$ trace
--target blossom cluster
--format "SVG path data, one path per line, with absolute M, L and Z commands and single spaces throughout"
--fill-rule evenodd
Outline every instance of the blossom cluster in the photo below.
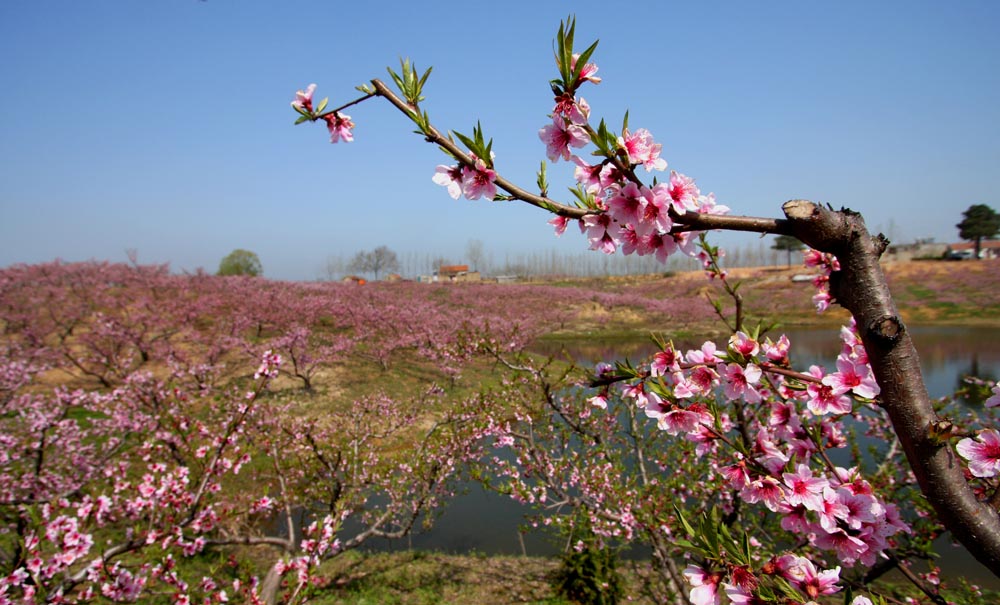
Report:
M 864 348 L 852 323 L 841 330 L 842 348 L 835 373 L 813 365 L 805 375 L 788 370 L 789 341 L 786 336 L 761 341 L 742 331 L 734 334 L 723 352 L 712 342 L 683 353 L 668 343 L 646 364 L 624 372 L 622 367 L 598 366 L 598 379 L 631 376 L 633 380 L 618 383 L 618 395 L 643 411 L 663 432 L 693 441 L 700 456 L 710 456 L 713 474 L 746 504 L 761 505 L 780 516 L 780 527 L 817 549 L 830 552 L 847 568 L 859 563 L 871 567 L 892 544 L 892 536 L 908 528 L 896 506 L 883 500 L 858 469 L 831 465 L 823 450 L 847 445 L 839 422 L 846 417 L 863 418 L 854 411 L 855 401 L 868 402 L 879 395 Z M 739 434 L 731 415 L 714 405 L 720 392 L 724 401 L 756 406 L 763 418 L 744 427 L 753 442 L 739 446 Z M 706 572 L 694 574 L 692 599 L 715 588 Z M 591 397 L 591 404 L 607 408 L 608 387 Z M 795 569 L 805 577 L 814 578 L 808 567 L 796 562 Z M 735 603 L 742 588 L 725 589 Z
M 689 212 L 721 214 L 729 211 L 727 207 L 716 204 L 714 195 L 702 195 L 693 179 L 672 170 L 668 181 L 648 187 L 636 178 L 633 169 L 641 166 L 648 172 L 666 170 L 667 162 L 661 155 L 662 147 L 644 127 L 631 132 L 626 126 L 615 142 L 615 149 L 602 162 L 591 165 L 572 151 L 602 136 L 589 126 L 590 107 L 584 98 L 574 95 L 575 89 L 557 95 L 551 123 L 539 130 L 539 138 L 546 144 L 546 155 L 551 161 L 566 160 L 575 163 L 574 177 L 581 190 L 591 197 L 594 212 L 579 221 L 580 228 L 587 236 L 591 249 L 611 254 L 620 249 L 623 254 L 653 255 L 661 262 L 676 251 L 697 257 L 695 234 L 684 231 L 674 231 L 674 218 Z M 565 231 L 569 218 L 558 216 L 550 220 L 559 235 Z M 597 67 L 589 63 L 585 73 L 596 73 Z

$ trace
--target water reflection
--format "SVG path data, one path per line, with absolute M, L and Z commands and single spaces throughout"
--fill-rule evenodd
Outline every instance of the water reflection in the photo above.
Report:
M 465 495 L 453 499 L 430 532 L 413 536 L 407 540 L 379 543 L 376 548 L 390 550 L 410 548 L 431 549 L 462 553 L 551 555 L 560 551 L 554 537 L 538 530 L 521 533 L 528 509 L 505 497 L 486 492 L 477 484 L 469 484 Z M 955 393 L 956 387 L 964 385 L 964 376 L 973 375 L 993 380 L 1000 375 L 1000 329 L 949 327 L 909 327 L 910 332 L 917 348 L 929 394 L 935 398 Z M 549 355 L 566 356 L 586 365 L 627 358 L 635 362 L 651 355 L 657 350 L 648 338 L 633 341 L 597 343 L 541 343 L 535 347 L 537 352 Z M 786 332 L 791 342 L 791 357 L 794 367 L 803 369 L 814 363 L 832 370 L 840 350 L 839 330 L 794 330 Z M 1000 589 L 1000 582 L 961 548 L 954 548 L 946 538 L 935 544 L 941 556 L 940 564 L 946 575 L 959 575 L 992 589 Z M 682 350 L 699 348 L 702 341 L 674 341 L 675 346 Z

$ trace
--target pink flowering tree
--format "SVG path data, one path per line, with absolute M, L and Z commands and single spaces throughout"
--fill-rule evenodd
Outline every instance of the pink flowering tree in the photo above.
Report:
M 506 178 L 480 125 L 469 135 L 439 132 L 422 106 L 422 89 L 431 71 L 421 74 L 406 60 L 400 74 L 390 71 L 398 93 L 377 78 L 357 88 L 365 95 L 333 110 L 311 109 L 312 85 L 292 102 L 300 120 L 344 123 L 343 110 L 375 97 L 387 101 L 415 124 L 418 133 L 452 159 L 431 177 L 454 198 L 517 200 L 550 212 L 557 235 L 575 220 L 594 251 L 667 257 L 679 253 L 698 257 L 734 303 L 732 316 L 716 308 L 733 335 L 723 348 L 711 343 L 682 353 L 667 342 L 652 360 L 602 370 L 589 384 L 600 391 L 589 400 L 599 411 L 566 408 L 551 388 L 541 388 L 549 411 L 577 437 L 539 439 L 534 418 L 524 414 L 507 424 L 493 418 L 498 447 L 520 448 L 506 471 L 508 489 L 519 498 L 585 508 L 597 530 L 628 537 L 646 524 L 650 542 L 657 531 L 675 537 L 672 548 L 683 546 L 690 563 L 681 574 L 666 570 L 675 594 L 682 580 L 690 589 L 684 599 L 693 603 L 807 602 L 842 590 L 845 580 L 860 586 L 889 566 L 905 570 L 912 545 L 940 530 L 924 529 L 921 515 L 933 515 L 926 528 L 945 528 L 983 564 L 1000 576 L 1000 520 L 996 481 L 997 433 L 988 427 L 972 433 L 954 418 L 939 415 L 927 393 L 911 338 L 899 315 L 878 262 L 888 242 L 869 233 L 860 214 L 795 199 L 784 204 L 781 219 L 735 216 L 680 171 L 647 183 L 649 174 L 667 169 L 661 146 L 646 128 L 630 128 L 627 113 L 619 133 L 591 117 L 592 109 L 580 93 L 601 80 L 592 59 L 597 44 L 575 53 L 573 19 L 560 26 L 555 45 L 557 77 L 550 82 L 555 104 L 538 133 L 549 161 L 570 161 L 576 182 L 570 204 L 551 198 L 544 161 L 531 191 Z M 747 325 L 736 284 L 730 284 L 720 264 L 721 251 L 709 244 L 704 233 L 719 229 L 795 236 L 811 248 L 806 262 L 823 269 L 814 301 L 819 310 L 838 303 L 854 317 L 842 334 L 843 348 L 835 369 L 793 370 L 790 343 Z M 635 496 L 604 489 L 621 475 L 591 419 L 601 414 L 604 424 L 633 427 L 636 409 L 662 432 L 696 449 L 679 460 L 685 473 L 703 463 L 707 467 L 684 485 L 691 494 L 671 494 L 677 513 L 664 508 L 638 517 Z M 857 455 L 837 464 L 827 450 L 847 447 L 847 427 L 862 432 L 891 432 L 896 436 L 883 455 L 904 457 L 908 467 L 900 474 L 891 462 L 873 468 Z M 771 544 L 759 544 L 746 531 L 760 514 L 782 529 Z M 944 603 L 933 582 L 908 574 L 930 601 Z M 928 504 L 927 512 L 912 505 L 912 490 L 917 488 Z M 781 543 L 799 544 L 797 552 L 781 551 Z M 624 426 L 617 408 L 630 410 Z M 526 366 L 519 366 L 538 381 L 540 374 Z M 596 161 L 577 155 L 587 147 Z M 850 568 L 856 570 L 848 581 L 840 576 Z M 567 446 L 583 450 L 575 458 Z
M 178 603 L 203 602 L 302 603 L 325 581 L 320 564 L 375 537 L 400 537 L 430 521 L 470 459 L 479 458 L 480 434 L 465 412 L 444 408 L 442 388 L 431 385 L 423 396 L 399 400 L 378 394 L 324 410 L 323 418 L 305 412 L 294 388 L 278 392 L 269 388 L 288 362 L 273 351 L 262 352 L 260 366 L 248 365 L 242 352 L 280 340 L 303 324 L 312 332 L 351 343 L 352 325 L 335 315 L 355 290 L 337 285 L 295 285 L 203 276 L 171 276 L 164 269 L 88 263 L 56 264 L 13 267 L 0 271 L 0 603 L 143 601 L 156 598 Z M 448 333 L 424 311 L 411 317 L 425 336 L 419 345 L 460 370 L 468 355 L 456 344 L 455 323 Z M 92 357 L 95 330 L 110 350 L 124 352 L 114 363 L 81 364 Z M 103 330 L 107 317 L 125 326 L 127 317 L 143 317 L 132 329 Z M 272 294 L 284 291 L 282 306 Z

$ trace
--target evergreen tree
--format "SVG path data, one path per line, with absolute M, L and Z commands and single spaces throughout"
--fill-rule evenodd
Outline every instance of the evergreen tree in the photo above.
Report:
M 221 276 L 241 275 L 258 276 L 262 274 L 262 265 L 257 255 L 252 251 L 241 249 L 236 249 L 221 260 L 217 274 Z
M 771 249 L 778 250 L 785 250 L 787 253 L 787 265 L 791 267 L 791 252 L 796 251 L 803 250 L 805 247 L 803 243 L 793 236 L 785 235 L 777 235 Z
M 960 238 L 974 242 L 974 253 L 973 258 L 980 259 L 981 243 L 982 239 L 993 239 L 1000 231 L 1000 217 L 995 210 L 984 204 L 973 204 L 963 214 L 963 220 L 955 226 L 959 229 Z

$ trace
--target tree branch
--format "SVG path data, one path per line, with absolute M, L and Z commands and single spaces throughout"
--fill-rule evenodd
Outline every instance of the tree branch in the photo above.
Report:
M 964 476 L 963 466 L 950 445 L 936 437 L 931 429 L 939 419 L 935 413 L 923 379 L 916 350 L 894 304 L 878 260 L 887 243 L 883 237 L 871 237 L 861 216 L 849 210 L 833 211 L 804 200 L 791 200 L 783 206 L 792 234 L 816 250 L 835 254 L 842 269 L 832 275 L 830 281 L 831 293 L 837 302 L 850 311 L 855 319 L 875 377 L 881 389 L 881 405 L 888 414 L 907 459 L 924 495 L 934 508 L 941 522 L 973 556 L 1000 577 L 1000 516 L 988 504 L 979 501 Z

